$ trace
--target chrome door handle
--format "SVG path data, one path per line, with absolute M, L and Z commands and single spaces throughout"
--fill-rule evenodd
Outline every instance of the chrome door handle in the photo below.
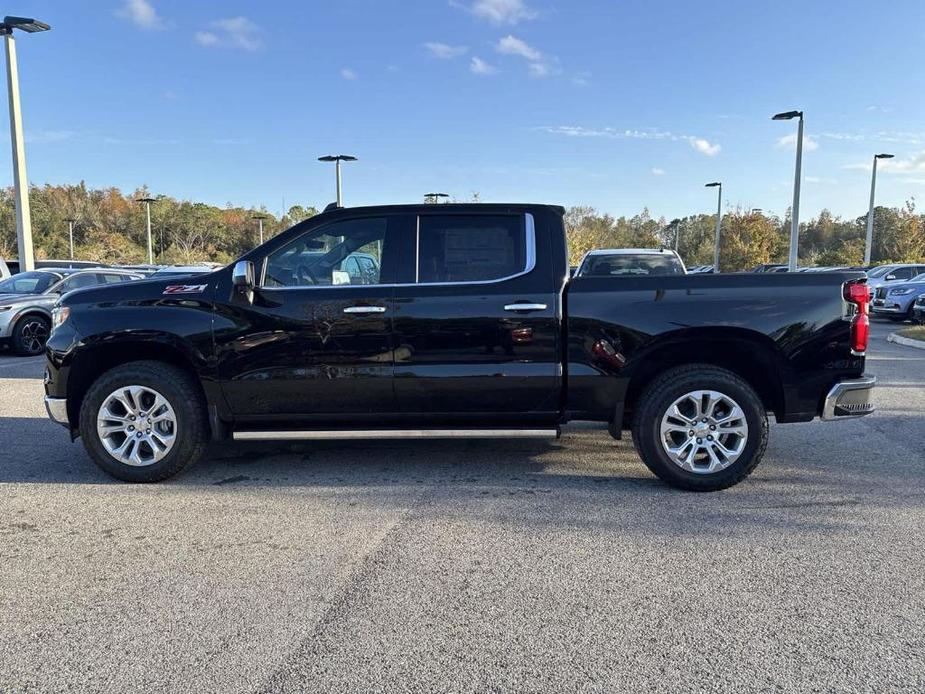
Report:
M 547 304 L 543 303 L 512 303 L 514 304 L 509 304 L 504 307 L 504 311 L 531 311 L 544 310 L 547 308 Z
M 352 306 L 343 308 L 343 312 L 349 314 L 376 314 L 385 312 L 387 308 L 380 306 Z

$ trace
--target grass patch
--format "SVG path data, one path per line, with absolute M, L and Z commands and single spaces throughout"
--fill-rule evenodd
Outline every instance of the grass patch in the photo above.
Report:
M 921 341 L 925 341 L 925 325 L 921 326 L 908 327 L 897 331 L 898 335 L 903 337 Z

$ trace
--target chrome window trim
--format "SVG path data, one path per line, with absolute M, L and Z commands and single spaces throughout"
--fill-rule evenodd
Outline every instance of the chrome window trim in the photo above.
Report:
M 534 216 L 530 213 L 524 213 L 524 235 L 526 247 L 525 258 L 525 267 L 522 271 L 506 276 L 490 280 L 478 280 L 454 282 L 432 282 L 390 283 L 363 285 L 333 285 L 313 286 L 269 287 L 264 285 L 268 256 L 263 258 L 259 289 L 264 291 L 322 290 L 329 289 L 369 289 L 379 287 L 388 288 L 413 287 L 456 286 L 490 285 L 508 281 L 527 275 L 535 269 L 536 263 L 536 237 Z M 419 253 L 420 219 L 421 215 L 417 215 L 415 241 L 415 279 L 419 279 Z

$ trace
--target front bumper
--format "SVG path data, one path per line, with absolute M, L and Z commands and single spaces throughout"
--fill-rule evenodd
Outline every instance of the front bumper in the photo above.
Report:
M 875 408 L 871 400 L 872 391 L 876 383 L 876 378 L 872 376 L 864 376 L 857 379 L 841 381 L 835 384 L 828 393 L 824 403 L 822 415 L 822 420 L 833 420 L 863 416 L 873 413 Z
M 875 314 L 881 313 L 884 314 L 894 314 L 905 313 L 906 309 L 901 304 L 888 300 L 877 300 L 870 305 L 871 312 Z
M 44 402 L 47 414 L 51 420 L 66 427 L 70 427 L 67 411 L 67 398 L 62 398 L 50 397 L 46 395 L 44 398 Z

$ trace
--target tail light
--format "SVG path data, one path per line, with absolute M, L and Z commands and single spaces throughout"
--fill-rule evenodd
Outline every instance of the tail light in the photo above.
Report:
M 869 337 L 869 317 L 868 310 L 870 298 L 870 290 L 863 281 L 847 282 L 843 287 L 843 298 L 857 308 L 851 321 L 851 335 L 852 355 L 863 356 L 867 348 Z

